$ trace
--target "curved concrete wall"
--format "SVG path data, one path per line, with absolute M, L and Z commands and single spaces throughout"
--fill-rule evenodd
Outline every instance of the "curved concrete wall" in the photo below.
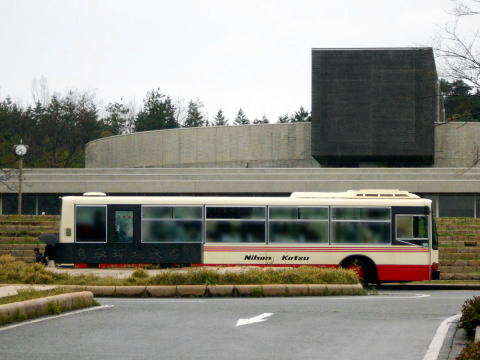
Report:
M 451 122 L 436 124 L 435 131 L 435 167 L 480 167 L 480 122 Z
M 170 168 L 181 167 L 240 167 L 244 168 L 249 167 L 259 168 L 266 167 L 319 167 L 318 163 L 311 157 L 311 128 L 310 123 L 294 123 L 290 124 L 276 124 L 233 126 L 191 128 L 151 131 L 108 137 L 89 142 L 86 146 L 86 168 L 166 167 Z
M 234 167 L 243 168 L 286 168 L 301 167 L 305 168 L 320 167 L 311 154 L 311 123 L 294 123 L 290 124 L 278 124 L 189 128 L 143 132 L 104 138 L 93 141 L 86 145 L 86 168 L 124 168 L 147 167 L 172 168 L 230 168 Z M 437 123 L 435 127 L 435 167 L 480 167 L 480 123 L 468 123 L 452 122 L 450 123 Z

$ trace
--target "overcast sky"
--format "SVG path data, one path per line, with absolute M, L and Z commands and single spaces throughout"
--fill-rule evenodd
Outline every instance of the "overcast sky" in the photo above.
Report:
M 211 118 L 221 107 L 231 121 L 241 106 L 250 119 L 264 115 L 275 122 L 279 114 L 295 112 L 301 104 L 310 110 L 311 47 L 389 47 L 428 44 L 434 35 L 437 25 L 442 25 L 451 18 L 452 4 L 450 0 L 287 0 L 218 0 L 200 0 L 142 1 L 136 0 L 92 1 L 0 0 L 0 98 L 10 96 L 25 103 L 31 102 L 31 83 L 34 78 L 46 77 L 50 91 L 64 93 L 70 89 L 94 91 L 103 104 L 122 98 L 129 100 L 134 98 L 139 105 L 148 90 L 158 87 L 173 98 L 200 99 Z

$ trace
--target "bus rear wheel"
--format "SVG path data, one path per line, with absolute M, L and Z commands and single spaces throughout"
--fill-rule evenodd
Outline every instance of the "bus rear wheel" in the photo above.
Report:
M 354 270 L 357 274 L 361 283 L 367 285 L 375 280 L 372 278 L 374 277 L 373 270 L 369 264 L 365 260 L 357 258 L 353 258 L 355 259 L 350 260 L 341 267 L 345 267 L 343 268 Z

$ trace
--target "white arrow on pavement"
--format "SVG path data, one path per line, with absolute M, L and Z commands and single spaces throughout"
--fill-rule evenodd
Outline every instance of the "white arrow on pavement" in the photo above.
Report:
M 255 323 L 262 322 L 268 320 L 265 318 L 267 318 L 274 314 L 272 313 L 263 313 L 263 314 L 247 319 L 239 319 L 236 325 L 236 327 Z

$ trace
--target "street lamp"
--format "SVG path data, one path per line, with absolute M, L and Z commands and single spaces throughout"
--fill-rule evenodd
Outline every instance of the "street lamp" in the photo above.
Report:
M 28 149 L 28 145 L 24 145 L 22 139 L 20 139 L 20 144 L 14 146 L 14 150 L 16 155 L 17 155 L 19 161 L 18 170 L 19 168 L 18 175 L 18 214 L 21 215 L 22 213 L 22 177 L 23 163 L 23 159 L 27 153 Z

